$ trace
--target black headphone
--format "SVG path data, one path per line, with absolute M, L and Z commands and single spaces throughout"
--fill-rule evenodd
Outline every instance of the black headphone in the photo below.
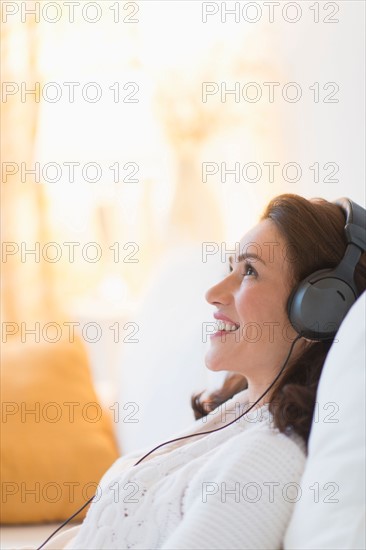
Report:
M 360 294 L 355 286 L 354 275 L 356 267 L 361 255 L 366 249 L 366 210 L 348 198 L 341 198 L 333 202 L 342 209 L 346 217 L 345 232 L 348 243 L 343 257 L 339 264 L 333 269 L 322 269 L 311 274 L 300 282 L 290 295 L 287 306 L 287 311 L 291 324 L 300 336 L 310 340 L 323 341 L 333 339 L 342 321 Z

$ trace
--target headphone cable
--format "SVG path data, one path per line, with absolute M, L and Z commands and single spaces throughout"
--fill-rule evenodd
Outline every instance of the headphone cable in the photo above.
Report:
M 165 445 L 191 437 L 194 437 L 200 435 L 205 435 L 219 431 L 229 426 L 251 411 L 255 406 L 268 392 L 279 378 L 280 377 L 290 358 L 295 344 L 301 337 L 299 334 L 292 342 L 287 356 L 279 372 L 264 393 L 245 411 L 236 418 L 227 424 L 213 430 L 183 436 L 169 440 L 158 445 L 151 450 L 138 460 L 132 467 L 136 466 L 139 464 L 152 453 L 161 447 Z M 96 495 L 95 494 L 81 507 L 61 524 L 36 550 L 41 550 L 52 537 L 57 533 L 76 516 L 87 506 L 92 502 Z

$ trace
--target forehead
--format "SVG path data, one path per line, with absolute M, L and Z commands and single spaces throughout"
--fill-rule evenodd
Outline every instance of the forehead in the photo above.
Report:
M 271 220 L 267 219 L 261 221 L 247 232 L 240 240 L 239 248 L 240 254 L 247 253 L 255 254 L 259 256 L 267 263 L 272 263 L 278 261 L 282 263 L 283 255 L 283 251 L 286 244 L 282 236 L 277 229 L 274 223 Z

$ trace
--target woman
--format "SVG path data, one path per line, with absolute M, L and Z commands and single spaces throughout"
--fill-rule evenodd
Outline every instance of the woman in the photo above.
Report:
M 148 449 L 131 453 L 117 460 L 102 478 L 97 496 L 82 524 L 55 538 L 44 548 L 92 549 L 113 548 L 166 549 L 280 549 L 298 492 L 299 483 L 304 468 L 318 382 L 324 362 L 332 341 L 317 342 L 298 337 L 287 316 L 287 304 L 290 293 L 298 282 L 314 271 L 337 265 L 345 252 L 344 214 L 338 205 L 319 199 L 309 201 L 297 195 L 287 194 L 275 198 L 269 203 L 259 223 L 240 240 L 240 256 L 230 259 L 229 274 L 206 293 L 206 300 L 216 308 L 214 316 L 220 329 L 211 337 L 211 344 L 205 360 L 208 369 L 230 371 L 222 389 L 203 399 L 202 393 L 191 396 L 196 422 L 178 437 L 220 429 L 212 433 L 175 441 L 156 450 L 130 469 Z M 364 253 L 356 269 L 356 286 L 361 293 L 366 287 Z M 236 420 L 247 409 L 247 414 Z M 262 397 L 268 387 L 271 391 Z

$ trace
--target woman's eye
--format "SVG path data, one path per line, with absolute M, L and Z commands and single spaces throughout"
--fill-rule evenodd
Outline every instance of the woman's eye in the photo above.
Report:
M 247 264 L 246 262 L 244 271 L 243 276 L 251 276 L 256 275 L 256 272 L 254 268 L 248 263 Z
M 257 273 L 255 269 L 248 263 L 245 263 L 244 266 L 244 273 L 242 273 L 242 275 L 243 277 L 257 275 Z M 233 270 L 232 266 L 230 264 L 229 266 L 229 272 L 230 274 Z

